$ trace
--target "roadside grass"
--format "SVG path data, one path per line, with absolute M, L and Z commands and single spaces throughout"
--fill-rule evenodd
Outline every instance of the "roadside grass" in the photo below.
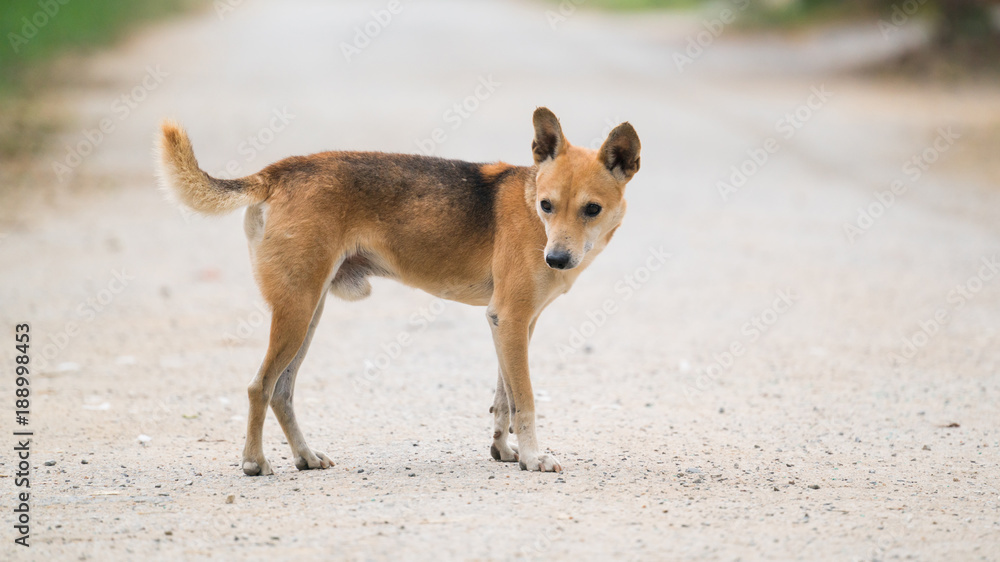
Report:
M 588 6 L 602 10 L 628 12 L 654 10 L 709 10 L 737 6 L 747 6 L 746 14 L 741 20 L 741 27 L 760 27 L 791 28 L 835 21 L 869 19 L 879 14 L 878 3 L 865 0 L 847 0 L 843 1 L 821 0 L 774 0 L 763 2 L 759 0 L 548 0 L 553 3 L 569 3 L 583 7 Z
M 118 2 L 111 0 L 8 0 L 0 12 L 0 30 L 3 34 L 4 45 L 0 45 L 0 155 L 9 173 L 20 165 L 19 157 L 30 156 L 44 149 L 47 140 L 61 125 L 60 108 L 46 106 L 42 94 L 74 80 L 66 75 L 71 72 L 72 65 L 62 65 L 57 69 L 53 62 L 64 56 L 79 58 L 114 43 L 140 24 L 206 3 L 208 0 L 152 0 L 141 2 Z
M 82 54 L 112 43 L 120 38 L 137 24 L 165 16 L 205 2 L 197 0 L 149 0 L 141 2 L 125 2 L 110 0 L 8 0 L 0 14 L 0 30 L 3 34 L 5 44 L 0 50 L 0 94 L 16 93 L 23 89 L 26 74 L 33 68 L 64 52 Z
M 55 137 L 71 119 L 60 100 L 60 93 L 87 78 L 76 70 L 85 57 L 120 40 L 142 24 L 190 9 L 208 5 L 209 0 L 148 0 L 140 2 L 118 2 L 111 0 L 6 0 L 0 12 L 0 31 L 3 43 L 0 47 L 0 225 L 9 225 L 24 220 L 20 210 L 31 201 L 50 201 L 58 190 L 51 185 L 51 171 L 38 157 L 49 149 Z
M 911 5 L 903 5 L 897 0 L 547 0 L 554 4 L 568 4 L 612 11 L 629 12 L 653 10 L 703 11 L 708 15 L 726 8 L 747 7 L 733 27 L 750 33 L 763 32 L 795 33 L 844 24 L 866 26 L 901 25 L 897 19 L 923 21 L 935 37 L 923 47 L 903 54 L 897 58 L 859 71 L 866 74 L 907 77 L 917 82 L 928 80 L 932 82 L 987 79 L 993 81 L 1000 78 L 1000 5 L 993 3 L 993 17 L 982 11 L 990 9 L 990 3 L 963 3 L 946 0 L 921 0 L 915 11 Z
M 640 11 L 647 10 L 688 9 L 695 8 L 705 3 L 705 0 L 575 0 L 561 0 L 582 6 L 587 5 L 601 9 L 621 11 Z M 550 0 L 557 3 L 560 0 Z

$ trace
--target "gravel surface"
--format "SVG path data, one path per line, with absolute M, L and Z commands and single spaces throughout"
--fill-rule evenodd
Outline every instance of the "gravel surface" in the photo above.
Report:
M 998 508 L 1000 276 L 988 263 L 1000 254 L 999 196 L 973 146 L 983 123 L 999 123 L 996 86 L 925 87 L 853 78 L 828 61 L 858 59 L 840 35 L 761 40 L 727 32 L 679 72 L 674 57 L 702 27 L 697 18 L 655 15 L 602 17 L 581 9 L 550 25 L 552 3 L 406 2 L 384 27 L 372 14 L 388 3 L 254 2 L 168 21 L 91 60 L 58 101 L 79 117 L 56 146 L 78 146 L 105 118 L 114 127 L 62 180 L 51 203 L 30 208 L 0 231 L 0 324 L 11 341 L 14 323 L 32 323 L 32 547 L 16 546 L 8 523 L 0 556 L 39 560 L 319 559 L 609 559 L 1000 560 L 1000 512 Z M 531 113 L 538 104 L 554 109 L 575 144 L 599 143 L 613 123 L 632 121 L 643 140 L 643 168 L 629 187 L 629 214 L 611 246 L 538 323 L 531 351 L 540 440 L 566 468 L 562 474 L 527 473 L 489 459 L 496 360 L 483 309 L 443 302 L 394 283 L 375 281 L 373 298 L 353 304 L 330 300 L 298 382 L 296 408 L 310 443 L 337 463 L 328 471 L 297 472 L 274 417 L 265 425 L 265 448 L 276 475 L 249 479 L 239 469 L 247 407 L 245 389 L 266 349 L 268 316 L 251 278 L 239 214 L 213 219 L 184 216 L 154 189 L 150 148 L 159 118 L 175 117 L 187 127 L 204 168 L 246 174 L 284 156 L 337 148 L 424 152 L 478 161 L 530 162 Z M 3 506 L 12 506 L 16 466 L 8 452 L 0 466 Z M 775 45 L 825 55 L 771 66 Z M 870 58 L 892 48 L 855 29 Z M 732 183 L 733 166 L 751 171 L 745 182 L 720 196 L 719 182 Z M 13 341 L 0 345 L 2 365 L 13 365 Z M 4 374 L 0 392 L 12 401 L 12 378 Z M 380 28 L 368 44 L 353 29 Z M 4 434 L 17 429 L 5 406 Z M 66 147 L 51 156 L 65 163 Z

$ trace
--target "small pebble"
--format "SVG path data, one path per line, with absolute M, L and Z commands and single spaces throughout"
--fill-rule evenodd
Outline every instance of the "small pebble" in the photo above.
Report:
M 44 462 L 44 466 L 54 466 L 56 463 L 57 462 L 53 460 L 49 460 Z
M 816 484 L 814 484 L 807 486 L 811 489 L 816 490 L 820 488 L 820 486 Z
M 685 472 L 690 473 L 701 473 L 701 469 L 700 468 L 692 467 L 693 468 L 689 468 L 685 469 Z
M 357 470 L 357 473 L 363 473 L 365 469 L 361 468 Z
M 233 504 L 235 500 L 235 495 L 231 494 L 226 497 L 225 503 L 228 504 Z
M 168 536 L 172 536 L 173 534 L 173 532 L 169 530 L 167 531 L 165 531 L 165 535 Z
M 80 463 L 85 465 L 90 463 L 89 462 L 87 459 L 82 459 Z

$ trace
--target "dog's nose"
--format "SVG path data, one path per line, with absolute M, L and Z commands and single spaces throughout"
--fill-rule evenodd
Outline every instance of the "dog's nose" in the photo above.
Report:
M 570 261 L 571 257 L 570 252 L 560 251 L 554 251 L 546 255 L 546 262 L 551 268 L 558 269 L 566 269 Z

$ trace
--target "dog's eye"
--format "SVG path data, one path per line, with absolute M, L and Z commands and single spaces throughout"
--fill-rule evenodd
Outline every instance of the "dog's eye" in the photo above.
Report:
M 550 201 L 546 199 L 540 202 L 540 206 L 543 211 L 547 213 L 551 213 L 552 211 L 552 206 Z
M 595 217 L 600 214 L 602 210 L 601 206 L 595 203 L 590 203 L 584 208 L 584 212 L 586 216 L 591 217 Z

